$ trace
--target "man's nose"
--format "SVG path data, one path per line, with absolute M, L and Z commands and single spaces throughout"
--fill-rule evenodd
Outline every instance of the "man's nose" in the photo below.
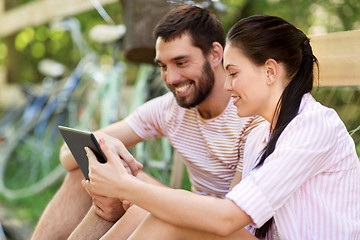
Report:
M 181 80 L 181 79 L 180 75 L 181 76 L 180 72 L 176 69 L 172 68 L 168 68 L 166 72 L 165 73 L 165 80 L 168 85 L 176 84 L 177 83 Z

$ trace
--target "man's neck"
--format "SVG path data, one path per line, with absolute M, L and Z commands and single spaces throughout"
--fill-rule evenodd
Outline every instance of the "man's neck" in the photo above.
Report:
M 203 102 L 196 106 L 200 114 L 204 119 L 208 119 L 213 118 L 219 115 L 224 111 L 227 106 L 229 102 L 231 97 L 231 93 L 229 92 L 224 90 L 225 76 L 223 71 L 222 68 L 220 72 L 219 70 L 215 75 L 215 83 L 213 88 L 209 95 Z

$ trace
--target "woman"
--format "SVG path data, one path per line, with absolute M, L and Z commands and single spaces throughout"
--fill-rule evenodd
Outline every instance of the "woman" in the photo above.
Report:
M 247 233 L 243 229 L 246 225 L 259 238 L 272 237 L 271 228 L 275 224 L 280 239 L 360 239 L 360 163 L 355 151 L 354 143 L 336 112 L 317 103 L 309 93 L 313 85 L 313 67 L 317 61 L 313 53 L 308 39 L 304 33 L 281 18 L 268 16 L 253 16 L 241 20 L 230 29 L 224 53 L 224 65 L 227 75 L 226 90 L 231 91 L 240 117 L 260 115 L 270 123 L 254 130 L 248 137 L 244 154 L 244 167 L 243 180 L 228 193 L 226 199 L 214 199 L 209 197 L 199 196 L 183 190 L 175 190 L 148 185 L 127 174 L 115 155 L 110 151 L 104 140 L 100 138 L 100 144 L 109 160 L 107 164 L 99 164 L 91 151 L 87 150 L 90 164 L 90 182 L 84 183 L 89 190 L 100 195 L 115 197 L 129 201 L 149 211 L 151 214 L 133 235 L 132 239 L 208 239 L 235 238 Z

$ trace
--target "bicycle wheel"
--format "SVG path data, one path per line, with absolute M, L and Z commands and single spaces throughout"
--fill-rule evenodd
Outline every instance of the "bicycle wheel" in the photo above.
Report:
M 21 129 L 19 135 L 14 138 L 1 148 L 0 165 L 1 171 L 0 191 L 6 198 L 13 199 L 21 198 L 33 195 L 45 189 L 64 176 L 65 172 L 58 159 L 60 146 L 62 145 L 63 141 L 57 130 L 57 125 L 66 123 L 67 113 L 63 112 L 58 114 L 54 114 L 48 123 L 41 137 L 36 135 L 34 130 L 37 122 L 35 120 Z
M 68 124 L 71 114 L 71 96 L 79 80 L 75 75 L 55 85 L 52 90 L 49 99 L 44 107 L 37 112 L 33 113 L 33 116 L 18 126 L 17 132 L 8 137 L 7 141 L 0 147 L 0 193 L 10 199 L 22 198 L 33 195 L 45 189 L 64 176 L 65 171 L 60 163 L 58 159 L 60 146 L 62 145 L 63 141 L 57 129 L 58 125 Z

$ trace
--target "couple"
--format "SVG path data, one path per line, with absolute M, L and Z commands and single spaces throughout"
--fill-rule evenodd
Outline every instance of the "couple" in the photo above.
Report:
M 357 239 L 360 235 L 360 166 L 353 142 L 345 127 L 335 112 L 317 103 L 310 94 L 313 84 L 313 66 L 317 62 L 306 35 L 289 23 L 277 17 L 263 16 L 253 16 L 241 20 L 232 27 L 227 35 L 225 50 L 221 24 L 205 10 L 194 7 L 181 7 L 173 10 L 161 20 L 155 30 L 156 41 L 156 61 L 161 68 L 162 76 L 173 93 L 147 103 L 126 119 L 99 131 L 96 136 L 109 162 L 100 165 L 91 151 L 87 149 L 90 181 L 83 181 L 83 185 L 93 198 L 93 206 L 69 238 L 80 239 L 86 235 L 98 239 L 109 229 L 102 239 L 170 239 L 246 239 L 272 237 L 276 235 L 282 239 Z M 187 164 L 193 192 L 172 189 L 162 186 L 138 169 L 142 168 L 125 149 L 150 136 L 167 136 L 173 145 L 184 157 Z M 91 202 L 78 183 L 81 176 L 74 161 L 63 147 L 61 159 L 64 167 L 71 171 L 64 184 L 45 211 L 32 238 L 37 238 L 51 217 L 62 219 L 63 225 L 59 234 L 73 229 L 86 213 Z M 126 161 L 133 174 L 128 174 L 120 160 Z M 133 204 L 119 220 L 127 207 L 129 202 Z M 119 211 L 118 204 L 123 204 L 123 208 Z

